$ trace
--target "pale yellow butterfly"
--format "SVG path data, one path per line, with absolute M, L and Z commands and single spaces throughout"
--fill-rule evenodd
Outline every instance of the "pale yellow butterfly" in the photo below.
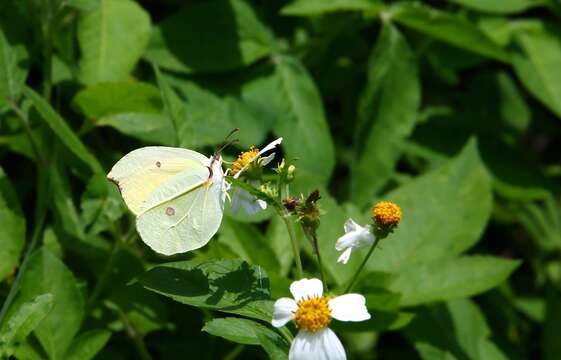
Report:
M 156 252 L 167 255 L 181 253 L 197 249 L 205 245 L 218 230 L 223 216 L 225 196 L 229 185 L 224 178 L 220 150 L 209 157 L 188 149 L 158 146 L 150 146 L 135 150 L 127 154 L 114 165 L 107 177 L 117 185 L 127 206 L 136 216 L 136 226 L 142 240 Z

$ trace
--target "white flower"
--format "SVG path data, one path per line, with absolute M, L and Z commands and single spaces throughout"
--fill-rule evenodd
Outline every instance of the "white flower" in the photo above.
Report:
M 265 166 L 273 160 L 275 156 L 274 152 L 267 156 L 261 157 L 263 154 L 272 150 L 284 140 L 281 137 L 266 145 L 260 152 L 253 148 L 248 151 L 242 153 L 234 163 L 232 167 L 233 177 L 234 179 L 238 179 L 244 171 L 248 169 L 249 165 L 255 161 L 261 166 Z M 236 212 L 242 209 L 249 215 L 253 215 L 267 208 L 267 203 L 264 201 L 259 199 L 242 189 L 238 188 L 234 191 L 232 198 L 232 210 Z M 255 180 L 247 182 L 258 189 L 261 186 L 260 181 Z
M 271 162 L 275 158 L 275 153 L 271 153 L 270 155 L 263 157 L 260 156 L 273 149 L 282 142 L 283 138 L 282 137 L 273 141 L 267 145 L 261 150 L 257 152 L 252 150 L 242 153 L 238 159 L 234 164 L 233 168 L 235 171 L 233 178 L 236 179 L 246 170 L 253 161 L 257 160 L 260 166 L 265 166 Z M 236 163 L 242 166 L 238 169 L 236 169 Z
M 365 246 L 372 245 L 375 240 L 375 236 L 372 234 L 370 225 L 360 226 L 351 219 L 348 219 L 344 225 L 345 234 L 338 239 L 335 245 L 336 251 L 343 251 L 343 252 L 338 259 L 337 262 L 345 264 L 347 263 L 351 255 L 352 250 Z
M 238 212 L 241 208 L 249 215 L 253 215 L 267 208 L 267 202 L 264 201 L 252 195 L 245 190 L 240 188 L 236 188 L 232 196 L 232 208 L 233 212 Z M 260 181 L 249 181 L 249 184 L 257 188 L 261 187 L 260 186 Z
M 289 353 L 289 360 L 342 360 L 346 359 L 345 351 L 340 341 L 333 331 L 327 327 L 333 318 L 342 321 L 363 321 L 371 318 L 365 305 L 366 301 L 363 295 L 355 294 L 347 294 L 331 298 L 323 297 L 323 283 L 318 279 L 303 279 L 291 283 L 290 290 L 294 298 L 280 298 L 275 302 L 272 323 L 276 327 L 282 327 L 292 319 L 300 330 L 291 345 Z

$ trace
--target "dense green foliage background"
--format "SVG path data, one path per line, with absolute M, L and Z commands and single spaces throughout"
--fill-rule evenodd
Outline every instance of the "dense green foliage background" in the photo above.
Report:
M 561 207 L 559 202 L 561 167 L 561 3 L 557 0 L 462 0 L 411 2 L 364 0 L 215 0 L 209 1 L 139 0 L 2 0 L 0 6 L 0 295 L 5 301 L 0 318 L 0 353 L 19 359 L 223 359 L 286 358 L 289 343 L 270 324 L 272 299 L 288 295 L 293 259 L 285 228 L 271 210 L 252 217 L 228 211 L 218 235 L 202 250 L 170 258 L 154 254 L 136 235 L 134 220 L 105 174 L 125 153 L 148 144 L 186 147 L 209 155 L 233 127 L 240 127 L 240 143 L 225 152 L 230 160 L 241 150 L 283 136 L 282 154 L 298 168 L 293 194 L 321 189 L 322 220 L 318 235 L 332 292 L 340 292 L 359 265 L 363 251 L 346 266 L 336 263 L 334 244 L 348 217 L 367 224 L 370 206 L 378 199 L 389 199 L 401 205 L 404 219 L 394 234 L 377 248 L 356 291 L 365 294 L 372 319 L 363 323 L 334 325 L 351 359 L 558 359 L 561 355 Z M 299 234 L 308 277 L 318 277 L 310 244 Z

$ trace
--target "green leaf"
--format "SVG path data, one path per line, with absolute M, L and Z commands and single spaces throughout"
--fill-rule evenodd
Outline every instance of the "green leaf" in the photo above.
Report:
M 106 330 L 90 330 L 78 336 L 74 341 L 66 353 L 64 358 L 68 360 L 88 360 L 93 359 L 98 352 L 103 348 L 108 341 L 111 335 L 111 332 Z
M 544 333 L 543 336 L 543 354 L 545 360 L 552 360 L 557 359 L 561 351 L 561 344 L 559 341 L 559 331 L 561 331 L 561 296 L 557 288 L 551 286 L 548 290 L 546 301 L 545 323 L 543 329 Z
M 313 80 L 305 68 L 297 59 L 287 56 L 275 56 L 277 82 L 279 87 L 280 114 L 273 129 L 276 136 L 283 137 L 283 148 L 285 152 L 285 157 L 291 160 L 297 158 L 296 165 L 299 177 L 313 179 L 316 187 L 326 184 L 330 177 L 334 166 L 334 147 L 319 92 Z
M 86 164 L 87 164 L 94 173 L 104 173 L 103 169 L 98 161 L 75 134 L 73 131 L 60 115 L 52 108 L 50 104 L 32 89 L 28 87 L 24 87 L 24 94 L 38 111 L 45 122 L 69 151 L 73 153 Z
M 30 257 L 28 267 L 22 277 L 19 296 L 11 309 L 17 309 L 21 304 L 29 301 L 41 294 L 48 293 L 52 294 L 53 300 L 53 308 L 34 330 L 35 335 L 51 359 L 63 359 L 66 350 L 70 345 L 79 329 L 84 315 L 83 298 L 72 272 L 57 258 L 44 248 L 40 248 Z
M 4 4 L 0 5 L 0 105 L 2 105 L 7 98 L 13 101 L 17 101 L 27 76 L 28 69 L 29 55 L 25 43 L 27 39 L 27 27 L 21 15 L 7 2 Z
M 149 47 L 144 56 L 161 68 L 181 72 L 221 72 L 231 70 L 251 63 L 271 53 L 274 47 L 274 39 L 270 31 L 259 20 L 253 10 L 244 0 L 215 0 L 191 4 L 181 11 L 169 17 L 159 24 L 153 32 Z
M 513 59 L 513 65 L 518 77 L 531 94 L 533 95 L 561 119 L 561 71 L 558 65 L 558 60 L 561 55 L 561 30 L 551 29 L 551 31 L 542 30 L 540 31 L 529 31 L 518 34 L 517 38 L 518 42 L 522 49 L 523 54 L 514 54 Z
M 281 15 L 306 16 L 322 15 L 324 14 L 343 11 L 367 11 L 370 13 L 375 13 L 381 10 L 384 6 L 377 0 L 296 0 L 285 6 L 281 9 Z
M 288 351 L 289 345 L 286 340 L 275 331 L 252 320 L 237 318 L 217 318 L 206 323 L 202 330 L 207 332 L 212 335 L 221 337 L 227 340 L 238 343 L 248 345 L 261 345 L 268 354 L 271 359 L 286 359 Z
M 474 245 L 479 239 L 488 221 L 491 211 L 492 199 L 490 179 L 479 157 L 475 141 L 470 141 L 459 154 L 445 166 L 421 176 L 409 182 L 383 197 L 399 205 L 402 210 L 402 219 L 396 231 L 382 242 L 373 254 L 367 268 L 372 271 L 398 272 L 401 268 L 444 257 L 453 257 Z
M 87 232 L 89 236 L 97 234 L 107 229 L 120 218 L 124 215 L 125 211 L 121 197 L 117 188 L 107 181 L 106 177 L 100 173 L 92 177 L 88 183 L 85 191 L 82 195 L 81 206 L 83 223 L 87 228 Z
M 407 337 L 412 341 L 423 360 L 446 359 L 503 360 L 507 359 L 489 339 L 491 333 L 483 314 L 474 302 L 466 299 L 458 299 L 446 303 L 424 308 L 418 312 L 417 316 L 406 330 Z
M 25 339 L 38 325 L 49 312 L 52 308 L 53 304 L 53 298 L 52 294 L 46 293 L 38 296 L 28 302 L 23 303 L 8 320 L 2 330 L 2 334 L 0 337 L 1 342 L 5 345 L 11 345 Z
M 239 318 L 217 318 L 206 323 L 202 330 L 212 335 L 221 337 L 232 342 L 249 345 L 258 345 L 261 343 L 253 330 L 252 323 L 259 327 L 263 331 L 271 331 L 271 330 L 251 320 Z
M 16 193 L 2 168 L 0 166 L 0 224 L 2 224 L 2 229 L 0 232 L 0 281 L 12 272 L 18 264 L 25 242 L 25 236 L 26 230 L 25 219 L 21 211 L 18 199 Z
M 90 84 L 105 81 L 116 81 L 126 79 L 143 53 L 149 40 L 151 25 L 149 15 L 136 2 L 128 0 L 99 0 L 96 7 L 81 14 L 78 23 L 78 40 L 82 54 L 79 66 L 79 77 L 83 83 Z
M 351 194 L 354 201 L 360 204 L 371 202 L 375 195 L 393 174 L 395 166 L 401 155 L 404 141 L 410 134 L 415 126 L 417 111 L 420 104 L 421 91 L 416 60 L 406 41 L 396 28 L 385 22 L 374 50 L 369 59 L 368 72 L 368 82 L 361 96 L 359 106 L 359 121 L 355 135 L 356 153 L 355 160 L 352 165 L 352 175 Z
M 263 320 L 270 321 L 272 306 L 269 302 L 261 302 L 270 298 L 269 287 L 269 281 L 264 270 L 259 266 L 252 266 L 241 260 L 213 260 L 207 262 L 185 261 L 165 264 L 156 266 L 140 277 L 141 284 L 147 289 L 169 297 L 177 301 L 185 304 L 239 314 Z
M 507 53 L 475 26 L 466 20 L 454 14 L 435 9 L 418 3 L 403 3 L 395 6 L 391 10 L 391 18 L 397 22 L 418 31 L 442 41 L 458 47 L 499 61 L 508 62 L 509 57 Z
M 68 235 L 76 239 L 85 239 L 85 233 L 84 224 L 73 201 L 70 184 L 67 177 L 67 172 L 58 164 L 54 164 L 49 168 L 49 173 L 52 189 L 52 199 L 49 203 L 53 212 L 55 224 L 61 229 L 65 235 Z
M 139 82 L 125 81 L 127 82 L 101 83 L 93 85 L 79 92 L 73 100 L 73 105 L 97 126 L 110 126 L 125 134 L 147 142 L 171 145 L 174 141 L 174 134 L 173 125 L 163 113 L 163 106 L 159 90 L 151 84 Z
M 396 279 L 390 286 L 390 290 L 401 293 L 401 305 L 409 306 L 475 295 L 486 291 L 496 286 L 505 280 L 519 266 L 521 262 L 486 256 L 463 256 L 458 258 L 438 259 L 421 264 L 411 265 L 401 270 Z
M 493 1 L 485 0 L 447 0 L 449 1 L 463 6 L 472 9 L 484 12 L 502 14 L 509 14 L 521 12 L 537 6 L 543 5 L 546 1 L 542 0 L 491 0 Z
M 242 130 L 237 134 L 241 146 L 246 147 L 256 145 L 255 139 L 261 137 L 262 129 L 261 120 L 254 115 L 248 105 L 230 94 L 223 95 L 192 81 L 187 81 L 169 77 L 170 84 L 176 87 L 182 99 L 187 99 L 180 105 L 178 114 L 179 119 L 177 131 L 181 147 L 201 147 L 205 145 L 217 145 L 223 142 L 225 137 L 235 128 Z M 173 94 L 170 99 L 176 98 Z

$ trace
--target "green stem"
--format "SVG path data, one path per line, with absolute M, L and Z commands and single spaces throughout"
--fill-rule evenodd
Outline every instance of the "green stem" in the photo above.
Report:
M 233 360 L 237 358 L 243 351 L 245 347 L 245 345 L 241 344 L 239 344 L 231 350 L 223 359 L 226 360 Z
M 132 342 L 141 360 L 153 360 L 150 354 L 148 351 L 141 335 L 130 321 L 125 313 L 115 304 L 108 301 L 104 303 L 110 310 L 112 310 L 118 314 L 125 327 L 126 333 L 129 338 Z
M 20 119 L 25 132 L 28 138 L 33 152 L 40 166 L 42 166 L 44 162 L 42 158 L 41 153 L 37 144 L 33 136 L 32 130 L 29 124 L 29 120 L 27 115 L 21 109 L 12 99 L 6 98 L 7 102 L 9 106 Z
M 329 291 L 326 280 L 324 269 L 320 252 L 319 245 L 317 238 L 314 234 L 313 238 L 314 244 L 314 250 L 316 254 L 319 268 L 320 270 L 320 277 L 326 292 L 328 292 Z
M 351 281 L 344 292 L 345 294 L 350 292 L 352 288 L 355 284 L 358 279 L 359 276 L 366 264 L 377 245 L 378 243 L 382 238 L 382 237 L 379 238 L 377 237 L 371 246 L 368 253 L 355 273 Z
M 289 215 L 285 210 L 280 215 L 284 222 L 288 232 L 289 237 L 291 242 L 295 260 L 296 266 L 296 274 L 299 279 L 303 277 L 303 269 L 300 254 L 298 241 L 296 237 L 293 224 L 290 218 L 290 213 Z

